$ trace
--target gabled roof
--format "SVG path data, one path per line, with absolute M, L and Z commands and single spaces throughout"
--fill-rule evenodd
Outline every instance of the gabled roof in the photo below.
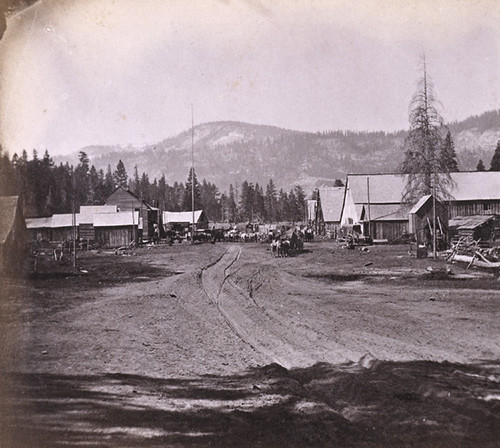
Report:
M 4 243 L 8 237 L 15 223 L 16 219 L 16 215 L 18 212 L 18 196 L 4 196 L 0 198 L 0 244 Z
M 405 186 L 405 176 L 398 174 L 354 174 L 348 175 L 347 186 L 350 190 L 355 204 L 359 204 L 368 203 L 368 184 L 369 186 L 370 203 L 376 204 L 399 203 L 401 200 L 402 192 Z M 500 172 L 479 172 L 463 172 L 451 173 L 451 177 L 454 184 L 450 192 L 453 201 L 461 201 L 500 200 Z
M 415 204 L 409 212 L 409 214 L 416 214 L 420 209 L 420 208 L 424 206 L 427 201 L 431 198 L 432 198 L 432 195 L 425 195 Z
M 341 218 L 343 204 L 344 200 L 345 188 L 343 187 L 331 187 L 329 188 L 319 188 L 319 196 L 323 217 L 324 222 L 340 222 Z
M 193 212 L 175 212 L 163 211 L 163 224 L 176 223 L 181 223 L 183 224 L 188 223 L 192 224 L 193 220 Z M 196 210 L 194 214 L 195 223 L 199 222 L 203 212 L 203 210 Z

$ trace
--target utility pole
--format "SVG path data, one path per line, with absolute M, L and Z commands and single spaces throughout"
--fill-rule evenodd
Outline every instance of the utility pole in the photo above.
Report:
M 369 176 L 367 176 L 367 192 L 368 210 L 368 235 L 371 239 L 371 223 L 370 204 L 370 193 Z
M 191 184 L 192 204 L 192 226 L 191 239 L 191 243 L 194 244 L 195 226 L 195 199 L 194 194 L 195 190 L 194 185 L 194 117 L 193 104 L 191 104 L 192 120 L 192 127 L 191 131 L 192 143 L 191 154 L 192 158 L 191 162 L 191 180 L 192 186 Z
M 436 258 L 437 254 L 436 253 L 436 174 L 434 171 L 433 176 L 433 186 L 432 190 L 433 202 L 433 258 Z

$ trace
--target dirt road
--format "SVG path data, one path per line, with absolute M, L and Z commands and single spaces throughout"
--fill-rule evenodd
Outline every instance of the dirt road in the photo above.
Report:
M 2 359 L 4 406 L 0 408 L 3 425 L 0 439 L 6 447 L 102 446 L 106 447 L 143 446 L 299 446 L 498 446 L 500 438 L 500 295 L 498 278 L 452 265 L 453 276 L 443 275 L 443 262 L 410 258 L 403 247 L 372 247 L 369 252 L 347 251 L 330 242 L 308 244 L 304 253 L 285 259 L 274 259 L 263 244 L 178 245 L 139 250 L 129 256 L 89 253 L 81 256 L 79 264 L 87 272 L 75 275 L 66 270 L 55 276 L 53 265 L 29 281 L 6 280 L 2 302 Z

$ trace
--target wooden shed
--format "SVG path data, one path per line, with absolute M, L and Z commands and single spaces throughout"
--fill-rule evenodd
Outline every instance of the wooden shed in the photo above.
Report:
M 497 234 L 500 224 L 500 218 L 495 215 L 474 215 L 472 216 L 458 216 L 450 220 L 449 224 L 450 230 L 450 237 L 456 239 L 462 237 L 472 240 L 479 240 L 483 243 L 495 241 L 498 235 Z
M 25 223 L 18 196 L 9 196 L 5 197 L 0 197 L 0 273 L 17 273 L 22 270 L 27 253 L 26 242 L 27 235 Z
M 432 245 L 434 230 L 434 204 L 436 221 L 435 225 L 436 231 L 436 239 L 438 248 L 443 249 L 448 246 L 449 234 L 448 208 L 439 200 L 433 200 L 433 195 L 425 195 L 415 204 L 409 212 L 409 232 L 415 235 L 417 244 L 428 245 Z

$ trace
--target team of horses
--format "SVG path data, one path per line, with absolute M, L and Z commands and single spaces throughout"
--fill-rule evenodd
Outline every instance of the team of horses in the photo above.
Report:
M 276 235 L 270 236 L 271 242 L 270 244 L 271 248 L 271 253 L 273 257 L 283 258 L 287 257 L 292 253 L 298 253 L 302 252 L 303 248 L 304 240 L 304 235 L 300 232 L 293 231 L 289 238 L 286 234 L 282 235 L 278 234 Z

